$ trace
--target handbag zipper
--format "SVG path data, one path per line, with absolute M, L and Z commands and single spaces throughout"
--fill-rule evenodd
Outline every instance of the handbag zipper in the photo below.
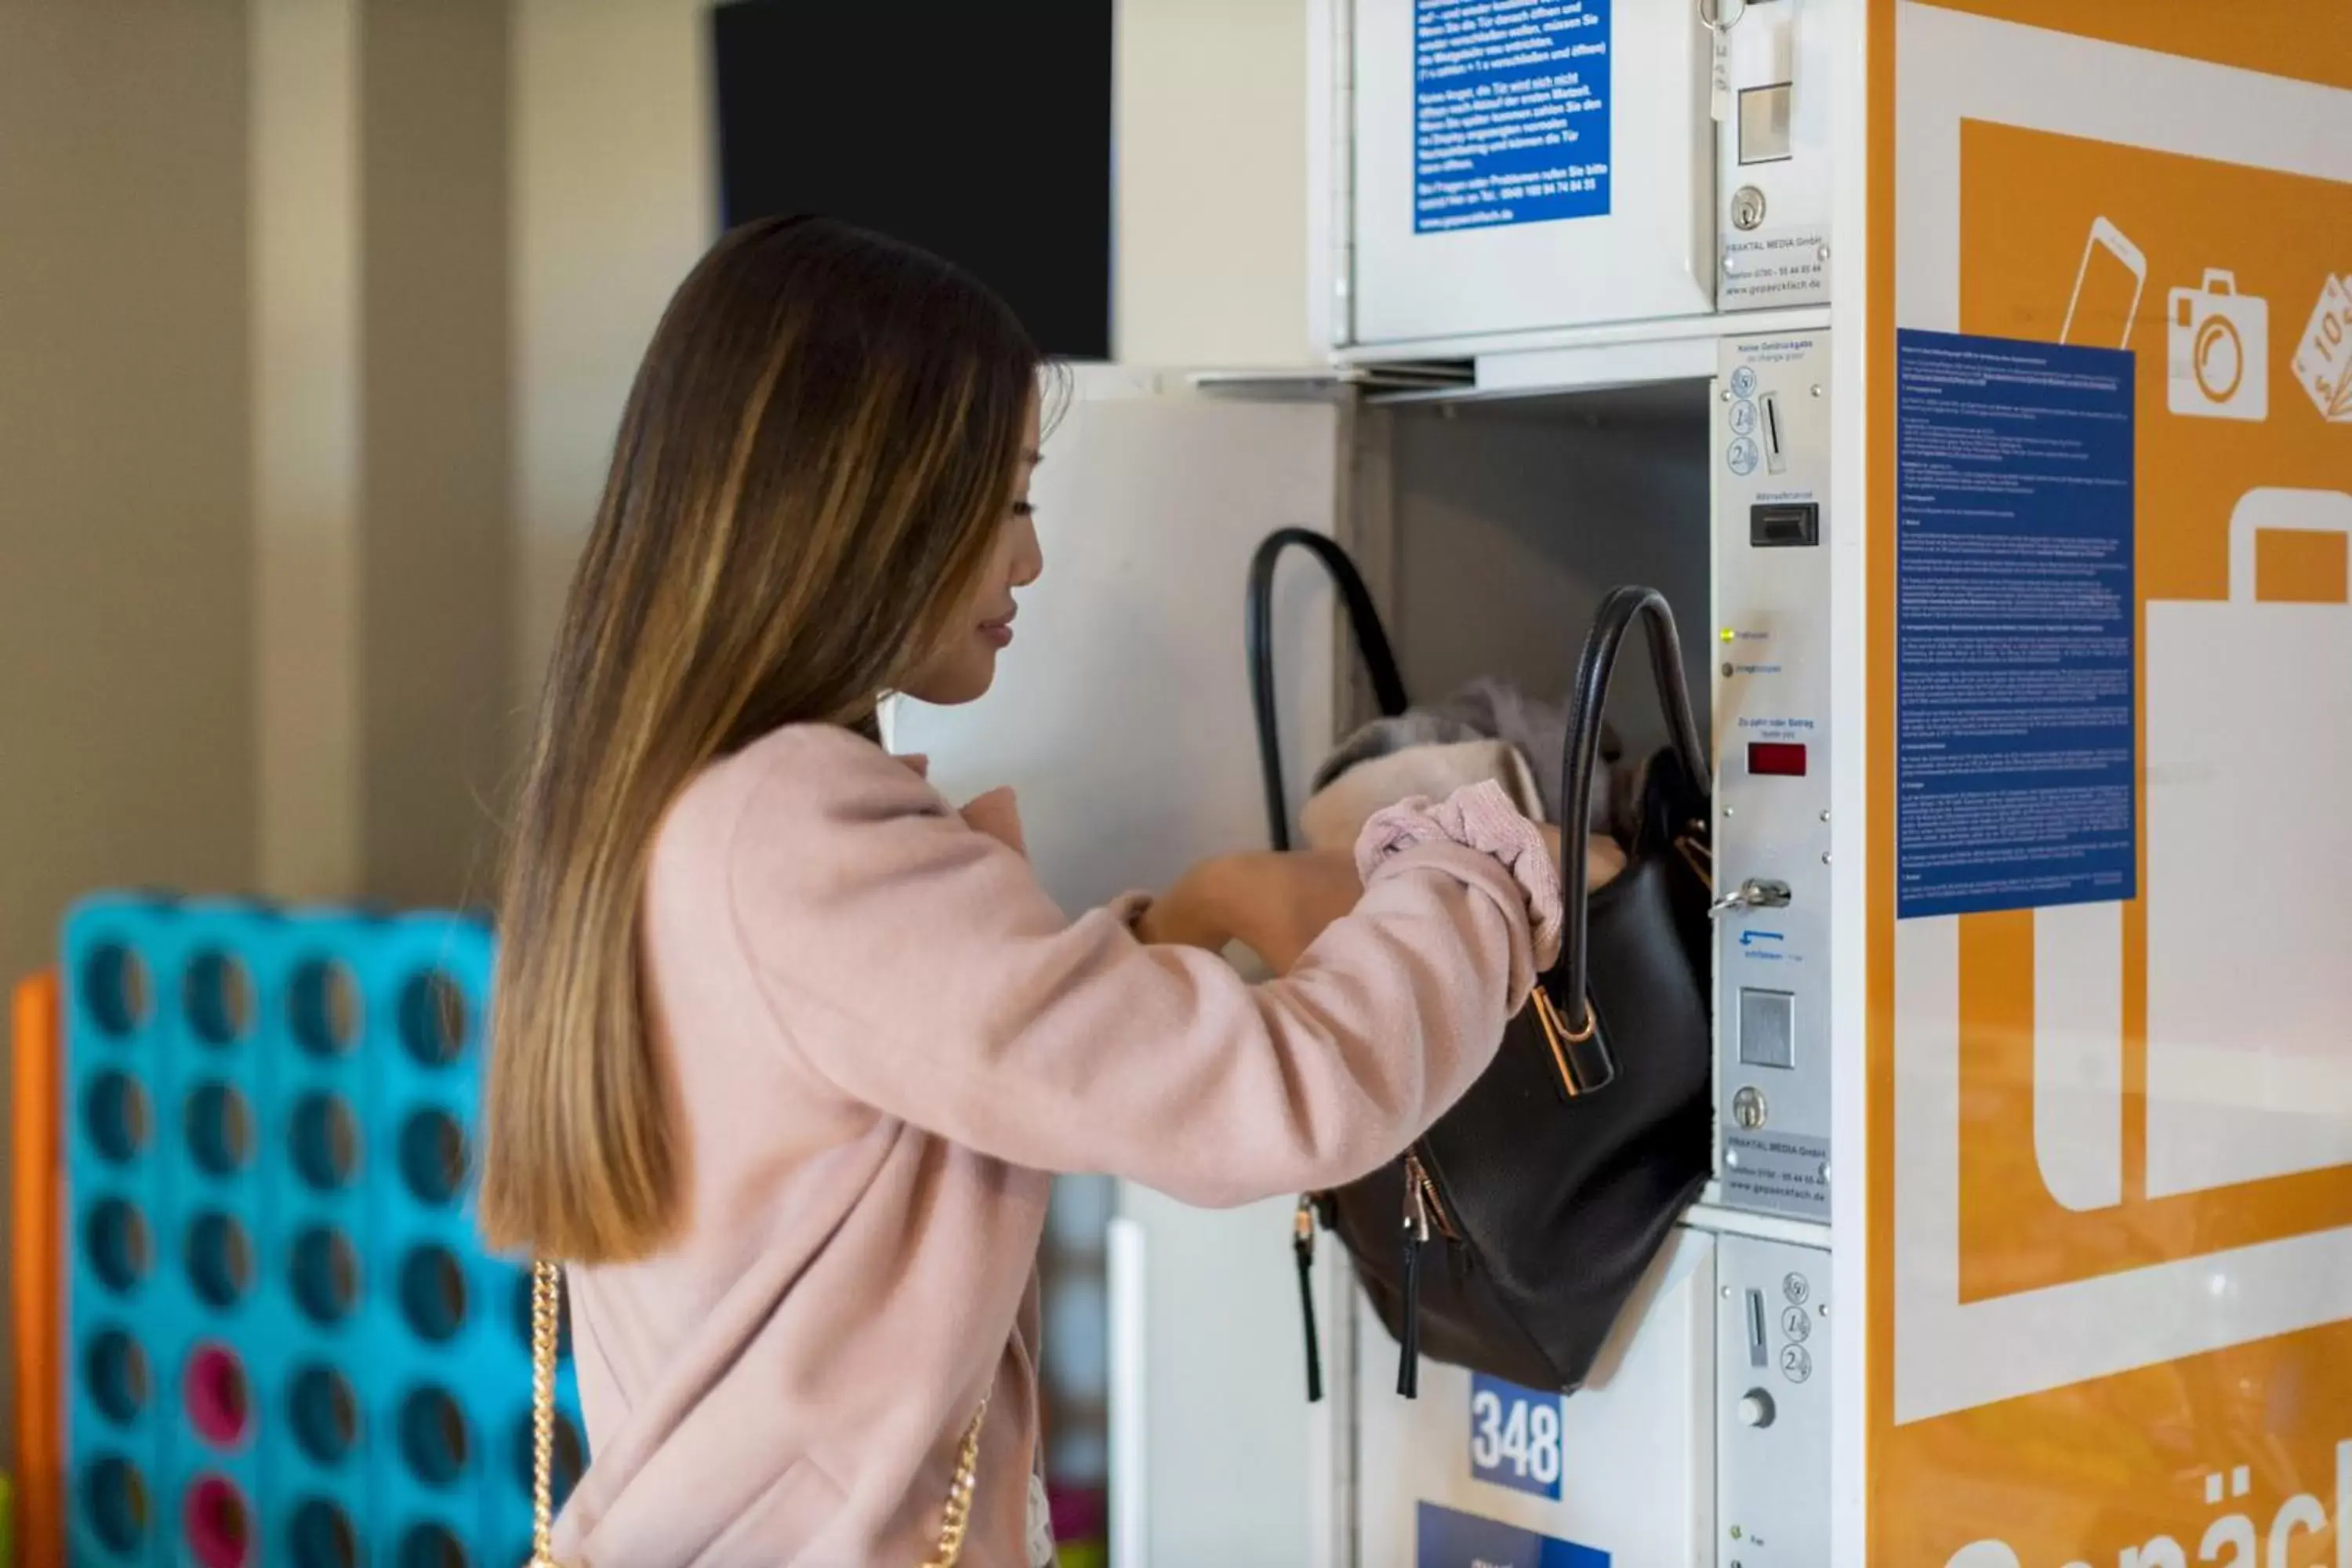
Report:
M 1404 1157 L 1405 1180 L 1402 1221 L 1402 1297 L 1397 1392 L 1405 1398 L 1417 1398 L 1419 1358 L 1419 1291 L 1422 1252 L 1432 1236 L 1433 1217 L 1436 1228 L 1451 1241 L 1459 1237 L 1448 1220 L 1417 1149 L 1409 1149 Z
M 1298 1283 L 1305 1345 L 1307 1400 L 1311 1404 L 1319 1402 L 1323 1394 L 1312 1272 L 1315 1249 L 1316 1217 L 1312 1194 L 1303 1194 L 1298 1198 L 1294 1221 L 1294 1251 Z
M 1461 1238 L 1415 1147 L 1404 1155 L 1403 1255 L 1403 1308 L 1401 1329 L 1402 1352 L 1397 1391 L 1405 1397 L 1417 1397 L 1419 1350 L 1419 1275 L 1422 1251 L 1433 1234 L 1456 1244 Z M 1309 1403 L 1319 1402 L 1323 1394 L 1318 1321 L 1312 1288 L 1312 1274 L 1318 1223 L 1314 1194 L 1301 1194 L 1294 1212 L 1293 1247 L 1298 1284 Z

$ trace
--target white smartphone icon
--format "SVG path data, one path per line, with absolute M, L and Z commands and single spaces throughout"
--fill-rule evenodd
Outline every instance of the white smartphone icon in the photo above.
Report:
M 2127 348 L 2146 278 L 2146 261 L 2141 250 L 2105 216 L 2097 216 L 2091 225 L 2058 342 L 2074 342 L 2078 321 L 2083 329 L 2081 341 L 2095 342 L 2112 340 L 2116 348 Z

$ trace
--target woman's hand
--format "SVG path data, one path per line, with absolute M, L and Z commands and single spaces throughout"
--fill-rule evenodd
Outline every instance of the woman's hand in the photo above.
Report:
M 1229 871 L 1234 902 L 1233 933 L 1276 974 L 1288 973 L 1329 924 L 1351 911 L 1364 890 L 1350 851 L 1312 850 L 1238 857 Z
M 1147 944 L 1192 946 L 1213 952 L 1222 949 L 1233 937 L 1223 895 L 1228 860 L 1206 860 L 1195 866 L 1165 892 L 1154 899 L 1134 923 L 1137 938 Z
M 1234 940 L 1250 948 L 1276 974 L 1287 973 L 1332 921 L 1350 912 L 1363 890 L 1351 853 L 1343 849 L 1247 853 L 1213 858 L 1198 864 L 1146 910 L 1136 925 L 1137 936 L 1147 943 L 1186 945 L 1217 952 Z M 1612 841 L 1596 835 L 1586 841 L 1590 885 L 1597 889 L 1624 868 L 1624 855 Z M 1542 825 L 1539 831 L 1556 861 L 1563 835 L 1557 826 Z
M 1009 787 L 999 787 L 976 798 L 962 807 L 960 814 L 970 827 L 994 838 L 1025 858 L 1025 842 L 1014 792 Z
M 1277 973 L 1287 970 L 1329 923 L 1352 909 L 1362 889 L 1350 854 L 1343 851 L 1266 852 L 1222 857 L 1200 863 L 1148 910 L 1137 923 L 1137 934 L 1146 942 L 1187 945 L 1215 951 L 1240 940 Z

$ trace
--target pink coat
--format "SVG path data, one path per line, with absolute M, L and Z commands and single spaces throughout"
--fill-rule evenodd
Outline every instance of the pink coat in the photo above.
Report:
M 959 1438 L 983 1391 L 990 1394 L 966 1564 L 1023 1568 L 1025 1503 L 1038 1444 L 1036 1258 L 1052 1173 L 1109 1173 L 1207 1206 L 1339 1184 L 1391 1158 L 1458 1098 L 1487 1063 L 1539 960 L 1530 900 L 1556 925 L 1558 894 L 1529 826 L 1494 795 L 1367 832 L 1368 888 L 1355 912 L 1329 927 L 1286 979 L 1254 986 L 1208 952 L 1139 944 L 1129 927 L 1139 902 L 1068 918 L 1044 894 L 1023 857 L 965 819 L 911 770 L 845 730 L 808 726 L 781 731 L 710 769 L 684 793 L 657 837 L 641 931 L 653 1012 L 690 1151 L 686 1227 L 657 1257 L 570 1272 L 577 1363 L 593 1461 L 558 1526 L 562 1560 L 603 1568 L 744 1563 L 913 1567 L 930 1553 Z

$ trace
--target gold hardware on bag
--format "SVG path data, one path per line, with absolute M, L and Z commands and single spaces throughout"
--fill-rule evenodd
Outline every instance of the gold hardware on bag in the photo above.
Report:
M 1711 845 L 1699 835 L 1698 825 L 1694 824 L 1692 832 L 1677 837 L 1674 841 L 1675 847 L 1693 870 L 1711 891 L 1713 868 Z
M 1581 1044 L 1591 1039 L 1597 1029 L 1597 1016 L 1586 1003 L 1587 1023 L 1580 1033 L 1567 1029 L 1542 986 L 1538 984 L 1531 989 L 1530 996 L 1566 1094 L 1571 1099 L 1580 1097 L 1583 1090 L 1568 1058 L 1565 1047 L 1566 1044 Z
M 532 1553 L 525 1568 L 562 1568 L 552 1553 L 552 1468 L 556 1371 L 562 1268 L 552 1260 L 540 1259 L 533 1263 L 531 1306 L 533 1417 Z M 985 1394 L 962 1436 L 935 1552 L 920 1568 L 956 1568 L 966 1536 L 976 1484 L 979 1442 L 989 1402 Z

